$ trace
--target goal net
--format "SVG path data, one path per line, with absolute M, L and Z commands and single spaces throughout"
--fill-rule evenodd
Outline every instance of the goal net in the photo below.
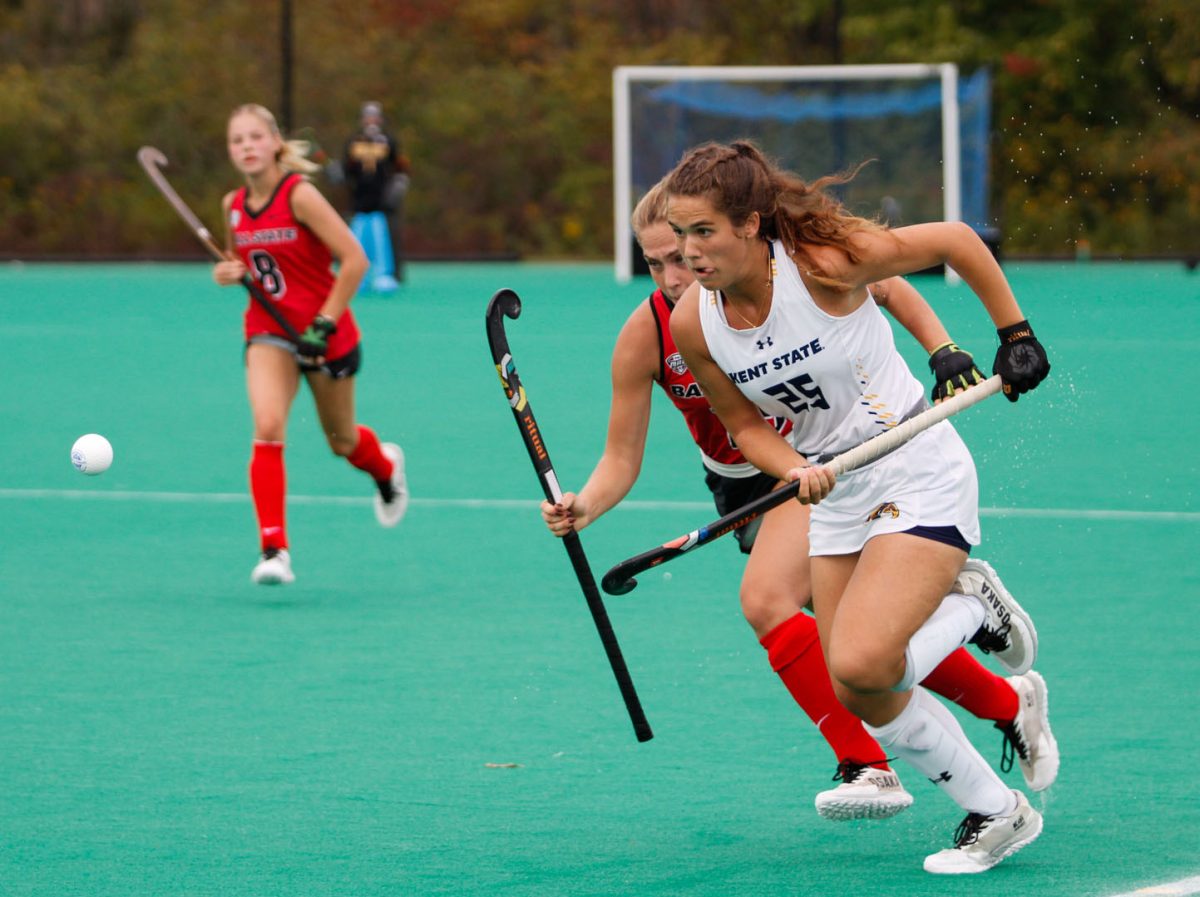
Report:
M 633 66 L 616 68 L 613 75 L 615 258 L 616 279 L 623 282 L 644 269 L 628 222 L 634 205 L 647 189 L 673 168 L 687 149 L 703 142 L 752 138 L 770 156 L 808 180 L 874 160 L 837 194 L 852 212 L 898 225 L 937 220 L 964 220 L 981 232 L 992 232 L 988 206 L 990 79 L 986 69 L 961 82 L 954 64 L 764 67 L 713 67 Z

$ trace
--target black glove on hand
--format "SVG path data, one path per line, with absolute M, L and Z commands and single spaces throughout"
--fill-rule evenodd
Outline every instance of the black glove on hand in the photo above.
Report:
M 984 377 L 973 361 L 972 355 L 958 347 L 952 340 L 936 348 L 931 354 L 928 363 L 936 381 L 931 394 L 934 401 L 938 402 L 983 381 Z
M 312 366 L 315 359 L 324 357 L 328 347 L 328 338 L 336 332 L 337 328 L 335 322 L 329 317 L 322 315 L 317 315 L 301 335 L 297 350 L 301 361 L 307 363 L 307 366 Z
M 1027 320 L 997 330 L 1001 344 L 997 352 L 992 372 L 1001 376 L 1003 383 L 1003 392 L 1010 401 L 1017 402 L 1019 395 L 1035 388 L 1049 373 L 1050 367 L 1045 350 L 1035 336 Z

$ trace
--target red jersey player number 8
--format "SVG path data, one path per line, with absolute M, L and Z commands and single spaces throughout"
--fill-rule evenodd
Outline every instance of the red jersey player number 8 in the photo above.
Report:
M 360 332 L 349 305 L 368 267 L 365 253 L 337 211 L 301 173 L 319 168 L 304 158 L 305 144 L 285 141 L 272 114 L 260 105 L 245 105 L 233 111 L 227 126 L 227 147 L 231 161 L 244 180 L 244 185 L 223 197 L 227 257 L 213 266 L 214 281 L 224 286 L 240 285 L 249 274 L 273 304 L 248 303 L 244 313 L 246 382 L 253 420 L 250 483 L 260 539 L 260 556 L 251 574 L 252 583 L 281 584 L 294 581 L 285 516 L 284 444 L 290 411 L 302 378 L 310 389 L 329 449 L 369 476 L 374 484 L 376 518 L 382 526 L 396 526 L 406 511 L 408 495 L 403 453 L 397 443 L 381 442 L 372 429 L 356 421 L 354 391 L 362 354 Z M 300 337 L 298 346 L 277 318 L 283 318 Z
M 287 288 L 281 272 L 273 257 L 265 251 L 253 251 L 249 255 L 255 274 L 255 278 L 260 282 L 265 292 L 277 299 L 282 299 Z

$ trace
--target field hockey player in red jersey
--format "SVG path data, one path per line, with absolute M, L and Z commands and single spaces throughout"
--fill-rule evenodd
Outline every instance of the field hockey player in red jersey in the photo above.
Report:
M 749 461 L 762 471 L 797 484 L 796 500 L 811 506 L 808 533 L 813 606 L 836 695 L 885 749 L 913 767 L 966 812 L 950 847 L 925 857 L 924 869 L 937 874 L 981 873 L 1032 842 L 1042 830 L 1042 817 L 1021 791 L 1009 788 L 972 746 L 952 712 L 921 684 L 946 657 L 970 641 L 980 645 L 1014 676 L 1027 674 L 1038 653 L 1033 622 L 986 563 L 968 557 L 980 540 L 977 475 L 971 454 L 948 420 L 938 423 L 869 464 L 836 477 L 827 460 L 885 431 L 923 399 L 923 388 L 896 349 L 891 328 L 870 297 L 871 284 L 939 264 L 950 266 L 979 297 L 1001 340 L 993 368 L 1011 401 L 1039 385 L 1050 366 L 993 255 L 969 226 L 959 222 L 935 222 L 892 229 L 851 214 L 827 191 L 853 174 L 807 182 L 773 163 L 750 141 L 698 146 L 667 176 L 668 218 L 683 258 L 697 279 L 675 305 L 671 335 L 713 409 Z M 763 411 L 789 418 L 794 426 L 788 440 L 763 422 Z
M 304 157 L 304 145 L 285 141 L 271 112 L 259 105 L 242 105 L 230 115 L 227 132 L 228 153 L 235 168 L 245 177 L 245 185 L 223 197 L 229 259 L 215 264 L 213 278 L 220 286 L 238 285 L 246 272 L 301 337 L 295 346 L 278 323 L 257 304 L 250 301 L 245 312 L 245 370 L 253 423 L 253 445 L 248 477 L 260 533 L 261 557 L 250 577 L 257 584 L 280 584 L 294 581 L 285 522 L 286 477 L 283 454 L 289 413 L 303 375 L 311 390 L 323 431 L 333 452 L 370 476 L 376 485 L 375 512 L 381 526 L 396 526 L 406 511 L 408 496 L 403 454 L 398 444 L 381 442 L 372 429 L 355 421 L 354 379 L 361 362 L 360 332 L 348 305 L 367 269 L 367 258 L 343 220 L 320 192 L 299 173 L 319 170 Z
M 661 182 L 646 193 L 633 212 L 632 224 L 657 290 L 630 315 L 615 344 L 612 361 L 613 394 L 605 450 L 581 492 L 565 494 L 560 504 L 542 503 L 542 516 L 555 535 L 585 528 L 622 500 L 639 476 L 656 383 L 683 415 L 700 452 L 705 481 L 722 516 L 778 487 L 780 481 L 753 468 L 735 447 L 676 350 L 668 325 L 672 307 L 695 278 L 683 260 L 666 217 L 666 195 Z M 735 532 L 741 550 L 749 556 L 741 587 L 742 610 L 780 679 L 829 744 L 837 759 L 836 786 L 816 795 L 817 813 L 833 820 L 890 817 L 913 801 L 889 766 L 884 751 L 834 695 L 813 617 L 803 611 L 811 595 L 807 539 L 809 507 L 790 501 Z M 1032 790 L 1047 789 L 1058 773 L 1058 750 L 1048 723 L 1045 682 L 1034 670 L 1005 680 L 986 669 L 962 647 L 950 655 L 927 676 L 922 684 L 1003 731 L 1004 769 L 1016 759 Z M 969 355 L 953 344 L 931 308 L 906 280 L 895 278 L 872 287 L 873 298 L 909 329 L 931 354 L 935 399 L 982 380 Z M 774 421 L 787 433 L 790 423 Z

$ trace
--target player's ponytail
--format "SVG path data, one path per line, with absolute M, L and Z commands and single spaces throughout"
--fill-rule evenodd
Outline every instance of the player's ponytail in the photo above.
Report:
M 279 155 L 278 160 L 280 167 L 287 171 L 305 173 L 314 173 L 321 170 L 321 166 L 317 163 L 308 158 L 311 148 L 311 142 L 304 140 L 293 139 L 285 140 Z

